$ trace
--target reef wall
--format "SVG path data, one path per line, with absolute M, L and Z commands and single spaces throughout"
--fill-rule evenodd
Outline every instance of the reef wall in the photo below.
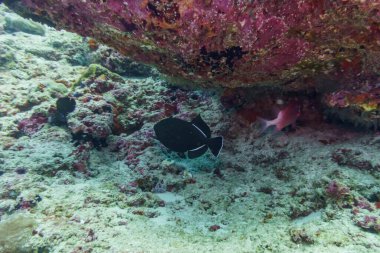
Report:
M 4 0 L 5 4 L 20 14 L 84 36 L 89 36 L 115 48 L 122 53 L 138 61 L 154 65 L 170 77 L 209 87 L 221 86 L 226 87 L 248 87 L 261 84 L 274 84 L 299 88 L 311 85 L 307 80 L 322 77 L 331 80 L 338 80 L 346 86 L 366 80 L 377 80 L 380 70 L 380 2 L 376 0 L 346 0 L 342 1 L 324 0 L 283 0 L 253 1 L 233 0 L 94 0 L 87 1 L 65 0 Z M 330 81 L 323 85 L 331 85 Z

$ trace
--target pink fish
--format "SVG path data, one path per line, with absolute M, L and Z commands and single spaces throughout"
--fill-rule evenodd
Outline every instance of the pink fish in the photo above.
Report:
M 290 125 L 294 126 L 297 119 L 300 115 L 300 105 L 298 102 L 292 101 L 294 102 L 289 103 L 285 108 L 280 111 L 275 119 L 271 120 L 259 119 L 262 121 L 263 125 L 263 131 L 265 131 L 268 127 L 272 126 L 276 126 L 276 130 L 279 131 Z

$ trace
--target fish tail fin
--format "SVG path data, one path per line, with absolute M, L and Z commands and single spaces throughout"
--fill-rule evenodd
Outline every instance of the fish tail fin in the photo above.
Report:
M 269 128 L 272 126 L 276 126 L 276 130 L 277 128 L 278 120 L 278 116 L 277 118 L 272 120 L 268 120 L 258 117 L 258 121 L 260 126 L 260 134 L 262 134 Z
M 207 139 L 207 145 L 210 149 L 212 153 L 215 157 L 219 157 L 218 156 L 223 146 L 223 137 L 213 137 L 215 138 L 211 138 Z
M 264 118 L 258 117 L 257 120 L 259 123 L 260 134 L 262 134 L 266 131 L 269 126 L 271 126 L 271 121 L 263 119 Z

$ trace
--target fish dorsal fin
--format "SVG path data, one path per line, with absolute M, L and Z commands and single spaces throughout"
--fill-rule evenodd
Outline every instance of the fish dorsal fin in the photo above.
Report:
M 210 138 L 211 136 L 211 131 L 207 124 L 204 122 L 200 115 L 199 115 L 193 119 L 191 123 L 194 125 L 205 134 L 207 138 Z

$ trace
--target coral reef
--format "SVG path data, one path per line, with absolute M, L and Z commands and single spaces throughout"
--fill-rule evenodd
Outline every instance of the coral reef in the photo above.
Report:
M 304 1 L 300 0 L 282 1 L 215 1 L 185 0 L 165 1 L 149 0 L 137 2 L 133 0 L 92 1 L 56 0 L 5 0 L 4 3 L 22 15 L 86 36 L 92 37 L 115 48 L 120 52 L 131 57 L 135 60 L 156 65 L 160 70 L 176 80 L 182 79 L 206 86 L 217 86 L 240 87 L 261 84 L 273 84 L 300 88 L 309 87 L 305 79 L 319 75 L 325 75 L 334 80 L 347 80 L 375 76 L 379 71 L 380 34 L 379 25 L 380 20 L 379 4 L 378 0 L 359 1 L 355 0 L 341 1 Z M 351 83 L 341 82 L 349 87 Z
M 377 132 L 361 132 L 325 121 L 321 111 L 320 96 L 313 88 L 302 92 L 257 86 L 253 88 L 193 90 L 164 80 L 151 69 L 133 62 L 97 41 L 45 26 L 45 36 L 3 30 L 6 15 L 11 12 L 4 5 L 0 5 L 0 61 L 7 63 L 0 68 L 0 251 L 11 252 L 188 252 L 278 252 L 379 252 L 380 190 L 379 164 L 380 138 Z M 185 159 L 161 145 L 155 138 L 153 125 L 161 119 L 172 116 L 189 121 L 200 113 L 215 135 L 223 135 L 225 142 L 219 157 L 215 158 L 209 151 L 203 156 L 193 160 Z M 262 133 L 259 118 L 272 119 L 293 100 L 301 104 L 301 114 L 296 123 L 296 127 Z M 202 59 L 209 63 L 217 59 L 227 58 L 230 53 L 243 56 L 231 59 L 223 65 L 226 69 L 235 68 L 247 54 L 233 47 L 227 52 L 221 50 Z M 63 98 L 75 99 L 76 109 L 64 111 L 67 121 L 57 123 L 53 116 L 60 112 L 56 102 Z M 76 4 L 120 7 L 117 0 L 101 2 L 94 1 L 75 1 Z M 202 1 L 211 8 L 217 4 L 228 10 L 229 1 Z M 153 3 L 151 9 L 163 2 L 170 6 L 180 1 L 140 1 L 139 4 Z M 324 91 L 327 97 L 337 91 L 335 85 L 332 90 Z M 169 22 L 163 17 L 153 25 L 159 25 Z M 74 23 L 83 18 L 73 15 L 71 19 Z M 354 68 L 348 61 L 343 64 L 349 69 Z M 362 87 L 349 92 L 365 92 Z M 215 65 L 212 70 L 217 74 L 220 69 Z M 8 5 L 15 4 L 19 1 L 7 1 Z M 233 1 L 244 6 L 247 2 Z M 198 1 L 185 1 L 191 5 Z M 131 74 L 142 73 L 138 78 Z M 274 9 L 268 9 L 268 16 Z
M 365 155 L 362 151 L 358 150 L 346 149 L 337 149 L 339 150 L 335 150 L 332 154 L 332 160 L 338 164 L 338 165 L 342 165 L 357 169 L 371 171 L 375 173 L 380 171 L 380 165 L 375 163 L 368 158 L 366 160 Z
M 366 215 L 362 220 L 358 220 L 356 224 L 366 230 L 374 231 L 375 232 L 380 233 L 380 217 L 378 216 L 370 216 Z
M 367 83 L 358 88 L 352 89 L 347 89 L 336 91 L 332 93 L 328 93 L 324 95 L 323 101 L 326 108 L 326 112 L 332 119 L 336 120 L 338 119 L 344 122 L 350 123 L 358 128 L 371 129 L 377 130 L 380 123 L 380 116 L 379 112 L 380 106 L 380 83 L 370 84 Z
M 12 67 L 13 64 L 14 66 L 15 57 L 13 53 L 11 52 L 10 52 L 9 48 L 5 45 L 0 45 L 0 69 L 8 69 Z
M 310 244 L 314 243 L 314 239 L 309 235 L 307 233 L 305 230 L 306 229 L 294 229 L 289 232 L 291 237 L 291 240 L 296 243 L 300 244 L 301 243 Z
M 72 133 L 78 137 L 76 138 L 81 138 L 80 135 L 87 135 L 94 139 L 101 141 L 106 139 L 110 135 L 112 131 L 113 122 L 112 105 L 108 104 L 107 102 L 96 97 L 92 98 L 84 98 L 84 100 L 88 99 L 89 101 L 83 105 L 79 104 L 77 110 L 69 115 L 68 120 L 68 125 Z
M 91 62 L 98 63 L 105 67 L 111 71 L 120 75 L 126 76 L 137 77 L 143 77 L 156 76 L 160 74 L 153 68 L 147 65 L 142 64 L 138 63 L 127 57 L 122 55 L 115 50 L 103 45 L 98 45 L 96 51 L 94 51 Z M 94 39 L 90 39 L 89 42 L 90 42 Z M 91 47 L 91 44 L 88 45 Z

